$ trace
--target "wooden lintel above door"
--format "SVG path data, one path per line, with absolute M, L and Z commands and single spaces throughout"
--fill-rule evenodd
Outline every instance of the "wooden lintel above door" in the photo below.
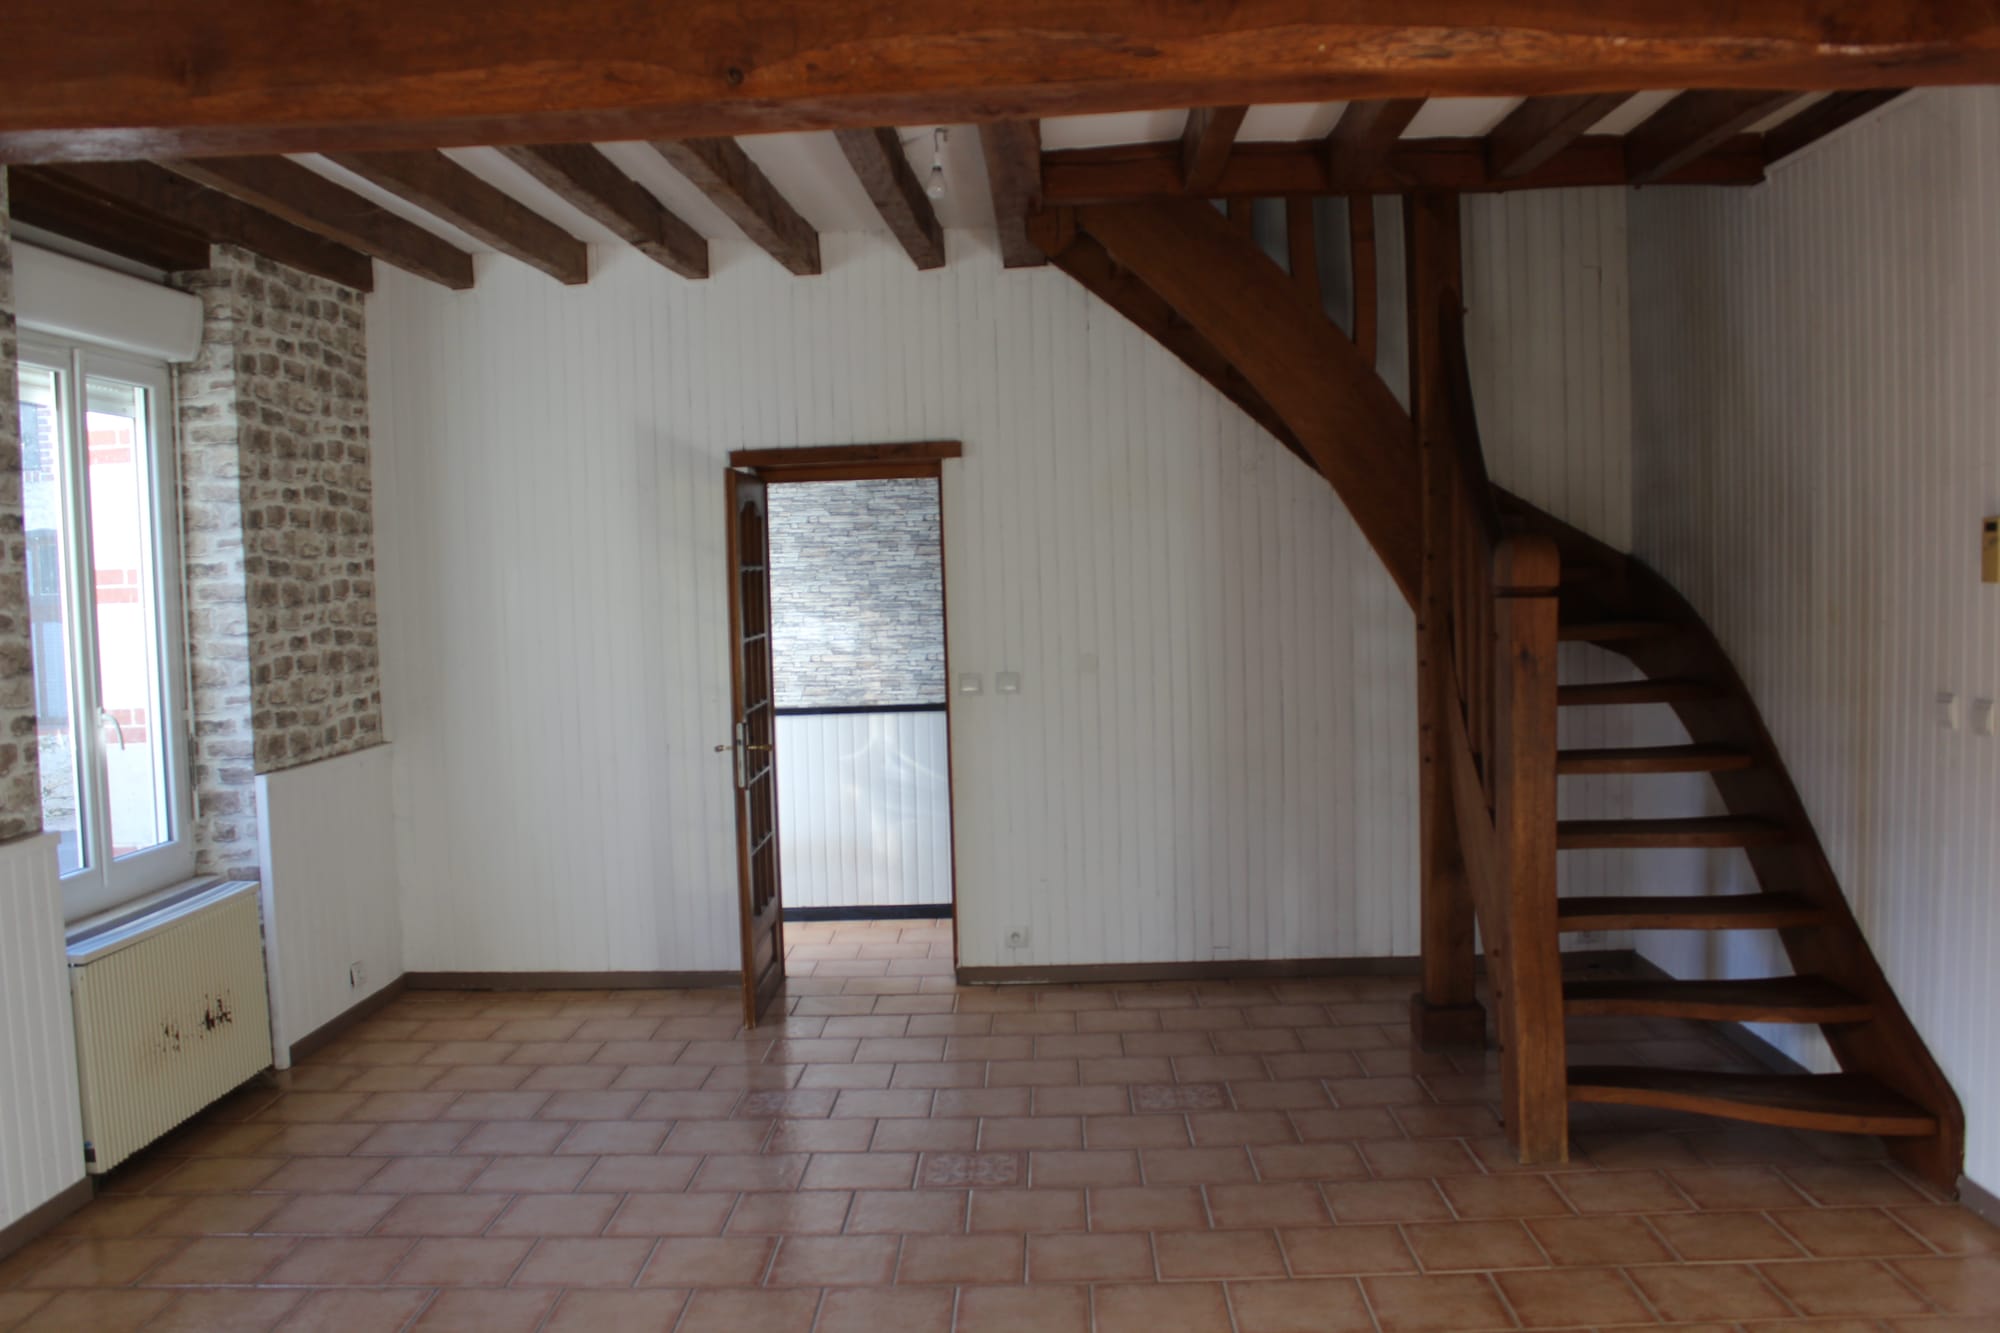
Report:
M 794 469 L 821 469 L 837 467 L 931 464 L 963 456 L 963 444 L 958 441 L 922 441 L 912 442 L 735 450 L 729 456 L 730 466 L 774 474 Z

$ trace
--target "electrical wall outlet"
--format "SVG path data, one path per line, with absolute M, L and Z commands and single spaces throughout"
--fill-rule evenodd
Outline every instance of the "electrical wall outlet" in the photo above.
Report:
M 1015 949 L 1028 947 L 1030 940 L 1030 931 L 1024 927 L 1017 927 L 1008 932 L 1006 938 L 1006 948 Z
M 360 989 L 366 986 L 368 974 L 366 964 L 360 960 L 351 964 L 349 975 L 351 989 Z

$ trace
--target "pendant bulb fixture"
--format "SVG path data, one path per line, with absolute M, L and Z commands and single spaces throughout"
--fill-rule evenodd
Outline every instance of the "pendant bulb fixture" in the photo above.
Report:
M 942 150 L 947 134 L 946 128 L 940 127 L 934 131 L 933 148 L 933 159 L 926 182 L 926 194 L 933 200 L 942 200 L 947 194 L 947 184 L 942 159 Z

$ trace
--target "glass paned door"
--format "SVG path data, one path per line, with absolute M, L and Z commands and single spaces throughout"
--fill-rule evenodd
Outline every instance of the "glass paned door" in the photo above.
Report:
M 94 351 L 23 340 L 21 381 L 24 490 L 44 825 L 58 836 L 66 912 L 73 920 L 166 886 L 193 872 L 185 778 L 177 532 L 165 368 Z

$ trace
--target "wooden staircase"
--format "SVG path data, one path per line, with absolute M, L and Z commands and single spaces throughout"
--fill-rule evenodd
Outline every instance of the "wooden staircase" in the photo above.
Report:
M 1500 1053 L 1501 1113 L 1523 1162 L 1565 1159 L 1570 1102 L 1696 1113 L 1798 1130 L 1881 1135 L 1905 1165 L 1945 1191 L 1955 1190 L 1964 1146 L 1959 1102 L 1875 962 L 1753 700 L 1717 641 L 1691 607 L 1653 570 L 1491 485 L 1478 439 L 1462 336 L 1457 199 L 1443 194 L 1405 198 L 1411 411 L 1404 415 L 1373 369 L 1284 270 L 1200 200 L 1067 208 L 1032 218 L 1030 232 L 1055 263 L 1181 357 L 1333 485 L 1417 611 L 1422 804 L 1423 987 L 1412 1003 L 1413 1037 L 1426 1047 L 1487 1041 L 1488 1015 L 1479 998 L 1478 945 Z M 1817 1025 L 1841 1066 L 1838 1075 L 1567 1065 L 1566 1020 L 1604 1017 Z M 1724 980 L 1564 978 L 1561 937 L 1582 931 L 1776 931 L 1791 967 L 1790 975 Z M 1557 897 L 1557 864 L 1565 853 L 1699 849 L 1746 857 L 1760 890 L 1743 895 Z M 1558 819 L 1557 790 L 1563 778 L 1701 775 L 1713 784 L 1724 814 L 1669 819 Z M 1622 749 L 1561 749 L 1556 736 L 1560 709 L 1672 709 L 1686 741 Z M 1559 645 L 1588 644 L 1632 663 L 1637 680 L 1565 683 L 1558 679 Z

